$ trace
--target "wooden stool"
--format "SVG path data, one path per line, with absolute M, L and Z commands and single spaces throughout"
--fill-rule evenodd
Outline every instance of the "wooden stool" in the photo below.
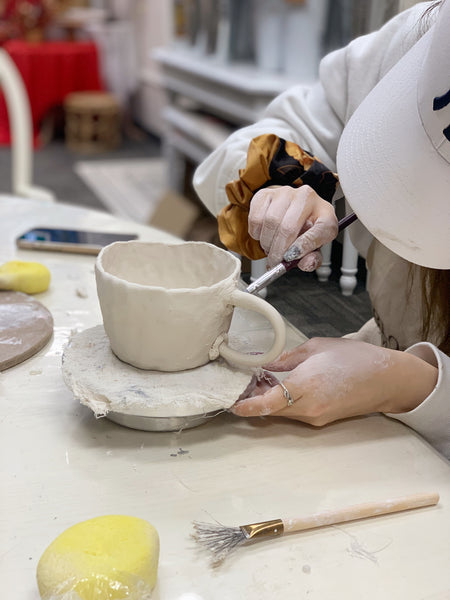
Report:
M 73 151 L 84 153 L 95 153 L 111 150 L 119 146 L 121 137 L 120 132 L 120 106 L 113 95 L 105 92 L 75 92 L 69 94 L 64 100 L 65 118 L 65 131 L 66 145 Z

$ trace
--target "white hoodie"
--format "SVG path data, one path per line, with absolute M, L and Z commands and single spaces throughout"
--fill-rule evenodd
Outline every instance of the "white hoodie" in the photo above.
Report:
M 273 133 L 310 151 L 332 169 L 336 169 L 336 151 L 343 128 L 357 107 L 377 83 L 411 47 L 430 25 L 437 11 L 421 20 L 423 13 L 431 3 L 425 2 L 416 5 L 393 18 L 378 31 L 356 39 L 346 47 L 329 54 L 321 61 L 318 82 L 311 86 L 298 85 L 286 90 L 270 104 L 259 122 L 235 132 L 200 165 L 194 174 L 194 186 L 200 198 L 213 214 L 217 215 L 228 202 L 225 190 L 226 184 L 238 178 L 238 170 L 245 167 L 249 141 L 262 134 Z M 418 280 L 414 280 L 412 290 L 407 292 L 409 264 L 375 241 L 370 248 L 368 267 L 370 271 L 369 292 L 377 319 L 369 322 L 363 329 L 351 337 L 374 341 L 415 354 L 439 369 L 438 383 L 433 392 L 415 409 L 407 413 L 389 415 L 412 427 L 448 458 L 450 458 L 450 359 L 430 341 L 420 341 L 417 325 L 420 320 L 420 306 Z M 359 222 L 352 225 L 352 239 L 361 254 L 366 257 L 372 238 Z M 394 282 L 400 293 L 393 295 L 390 283 Z

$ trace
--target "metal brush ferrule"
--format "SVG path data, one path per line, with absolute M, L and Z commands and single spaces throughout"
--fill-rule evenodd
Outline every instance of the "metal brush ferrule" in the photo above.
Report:
M 271 283 L 286 273 L 286 268 L 283 263 L 279 263 L 260 277 L 254 282 L 249 285 L 246 289 L 247 293 L 253 294 L 258 292 L 262 289 L 266 287 Z
M 278 536 L 284 534 L 284 528 L 283 521 L 279 519 L 274 520 L 240 526 L 240 528 L 244 534 L 247 539 L 252 539 L 261 537 L 274 536 Z

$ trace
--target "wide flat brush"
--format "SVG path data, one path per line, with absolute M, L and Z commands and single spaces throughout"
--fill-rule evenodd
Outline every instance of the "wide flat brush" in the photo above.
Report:
M 287 272 L 297 266 L 300 258 L 293 260 L 283 260 L 254 281 L 244 290 L 251 294 L 257 293 L 272 283 Z M 342 218 L 338 223 L 338 232 L 340 232 L 357 219 L 356 213 L 352 213 Z M 289 248 L 285 255 L 287 257 L 289 253 Z
M 228 527 L 217 524 L 194 522 L 194 539 L 206 550 L 211 554 L 212 561 L 215 566 L 226 558 L 228 554 L 240 546 L 260 538 L 280 536 L 286 533 L 291 533 L 346 522 L 433 505 L 439 503 L 439 493 L 421 493 L 413 495 L 376 502 L 355 505 L 344 508 L 316 513 L 306 517 L 284 518 L 234 527 Z

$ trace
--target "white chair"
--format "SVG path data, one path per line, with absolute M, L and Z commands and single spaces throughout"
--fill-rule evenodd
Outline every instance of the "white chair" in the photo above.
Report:
M 351 240 L 348 229 L 343 231 L 343 251 L 341 267 L 341 275 L 339 281 L 342 295 L 347 296 L 352 295 L 357 284 L 358 262 L 358 252 Z M 322 252 L 323 260 L 322 264 L 316 271 L 319 282 L 327 282 L 331 274 L 331 260 L 332 242 L 322 247 Z
M 6 51 L 0 47 L 0 85 L 5 97 L 10 127 L 11 137 L 12 165 L 12 190 L 15 195 L 27 198 L 48 201 L 54 201 L 55 197 L 48 189 L 32 185 L 33 141 L 33 135 L 31 113 L 27 92 L 21 76 L 14 62 Z

